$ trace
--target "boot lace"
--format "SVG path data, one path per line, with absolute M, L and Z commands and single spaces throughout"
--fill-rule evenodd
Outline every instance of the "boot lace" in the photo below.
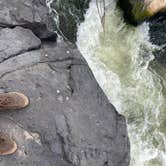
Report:
M 8 105 L 13 103 L 13 101 L 11 97 L 1 97 L 0 99 L 0 103 L 1 107 L 3 105 Z

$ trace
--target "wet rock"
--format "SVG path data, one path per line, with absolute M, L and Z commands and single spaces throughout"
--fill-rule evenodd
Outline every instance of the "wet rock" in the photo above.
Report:
M 158 13 L 166 11 L 166 1 L 164 0 L 119 0 L 119 6 L 123 9 L 124 13 L 124 17 L 131 23 L 135 25 L 144 21 L 152 17 Z
M 166 42 L 166 13 L 162 14 L 160 14 L 155 17 L 149 21 L 150 31 L 149 31 L 150 33 L 151 41 L 153 44 L 160 45 L 160 46 L 165 44 Z
M 22 0 L 24 1 L 16 0 L 11 0 L 13 1 L 7 0 L 1 0 L 0 3 L 0 27 L 8 27 L 23 26 L 28 28 L 32 30 L 36 35 L 42 39 L 45 38 L 55 38 L 55 34 L 53 33 L 54 29 L 52 22 L 53 22 L 50 16 L 49 17 L 49 12 L 44 1 L 36 0 L 35 1 L 31 0 Z
M 57 1 L 53 1 L 52 5 L 51 6 L 56 12 L 55 14 L 57 19 L 57 23 L 56 28 L 58 33 L 68 40 L 72 42 L 75 42 L 76 40 L 77 27 L 84 19 L 84 14 L 89 5 L 90 0 L 70 0 L 72 1 L 64 0 L 61 0 Z
M 162 14 L 159 14 L 157 15 L 153 18 L 149 20 L 149 30 L 150 40 L 153 44 L 157 46 L 157 47 L 154 51 L 155 58 L 155 62 L 151 62 L 153 63 L 153 67 L 155 66 L 157 67 L 154 67 L 159 69 L 158 65 L 157 65 L 158 63 L 164 67 L 166 67 L 166 55 L 165 57 L 166 51 L 166 20 L 166 13 Z

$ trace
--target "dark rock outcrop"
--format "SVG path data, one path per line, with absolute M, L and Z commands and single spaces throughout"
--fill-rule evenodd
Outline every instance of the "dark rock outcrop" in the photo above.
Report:
M 149 21 L 150 31 L 151 41 L 153 44 L 160 45 L 160 46 L 165 44 L 166 42 L 166 13 L 162 14 L 155 15 L 157 16 L 153 18 Z
M 155 50 L 153 52 L 155 59 L 150 63 L 150 67 L 157 72 L 157 73 L 161 78 L 163 86 L 163 90 L 163 94 L 166 94 L 166 89 L 164 87 L 166 87 L 166 81 L 165 83 L 166 77 L 166 55 L 165 57 L 166 53 L 166 13 L 164 14 L 159 14 L 157 15 L 153 18 L 149 20 L 149 31 L 150 39 L 153 44 L 157 46 Z
M 129 142 L 126 129 L 126 123 L 124 117 L 118 114 L 113 106 L 109 102 L 107 98 L 97 83 L 92 73 L 84 59 L 75 46 L 71 44 L 67 44 L 62 41 L 56 42 L 40 39 L 32 32 L 33 28 L 25 28 L 23 19 L 23 23 L 19 22 L 19 26 L 9 27 L 11 26 L 3 27 L 0 31 L 0 92 L 4 92 L 17 91 L 22 92 L 30 98 L 30 106 L 24 110 L 18 111 L 4 111 L 0 112 L 0 130 L 7 133 L 17 141 L 18 149 L 16 153 L 10 156 L 0 157 L 0 165 L 7 166 L 11 165 L 14 166 L 52 166 L 56 164 L 56 166 L 129 166 Z
M 129 0 L 118 0 L 118 8 L 119 6 L 121 10 L 122 8 L 124 18 L 127 23 L 129 23 L 133 25 L 137 25 L 138 24 L 136 20 L 135 20 L 133 15 L 132 12 L 132 5 Z
M 90 0 L 69 0 L 71 1 L 65 0 L 60 0 L 58 1 L 54 1 L 51 6 L 53 6 L 52 7 L 56 13 L 54 13 L 57 17 L 57 23 L 56 27 L 58 34 L 59 32 L 61 36 L 62 35 L 68 40 L 72 42 L 75 42 L 76 40 L 77 34 L 76 36 L 77 31 L 77 27 L 84 19 L 84 14 L 89 5 Z M 57 15 L 58 12 L 58 17 Z

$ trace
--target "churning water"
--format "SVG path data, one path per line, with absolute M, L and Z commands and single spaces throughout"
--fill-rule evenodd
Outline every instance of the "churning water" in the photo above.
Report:
M 108 97 L 111 103 L 116 107 L 117 111 L 125 116 L 127 120 L 128 130 L 131 146 L 131 166 L 166 166 L 166 99 L 163 92 L 164 90 L 162 77 L 157 74 L 157 71 L 148 65 L 154 60 L 153 51 L 156 47 L 149 42 L 148 29 L 149 28 L 147 23 L 135 28 L 126 24 L 123 19 L 121 11 L 116 6 L 116 1 L 110 2 L 106 4 L 105 13 L 105 18 L 103 19 L 101 24 L 101 16 L 104 12 L 102 2 L 98 2 L 98 6 L 95 1 L 90 3 L 90 7 L 85 16 L 85 22 L 79 25 L 77 46 L 86 59 L 100 85 Z

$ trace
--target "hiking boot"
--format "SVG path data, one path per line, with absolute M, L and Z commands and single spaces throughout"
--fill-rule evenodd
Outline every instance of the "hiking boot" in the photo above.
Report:
M 13 110 L 18 109 L 22 109 L 29 105 L 29 101 L 28 96 L 27 98 L 24 94 L 16 92 L 11 92 L 7 93 L 0 93 L 0 110 L 10 110 L 15 109 Z
M 17 145 L 15 141 L 11 138 L 10 137 L 10 136 L 2 132 L 0 132 L 0 155 L 6 155 L 13 154 L 17 149 Z

